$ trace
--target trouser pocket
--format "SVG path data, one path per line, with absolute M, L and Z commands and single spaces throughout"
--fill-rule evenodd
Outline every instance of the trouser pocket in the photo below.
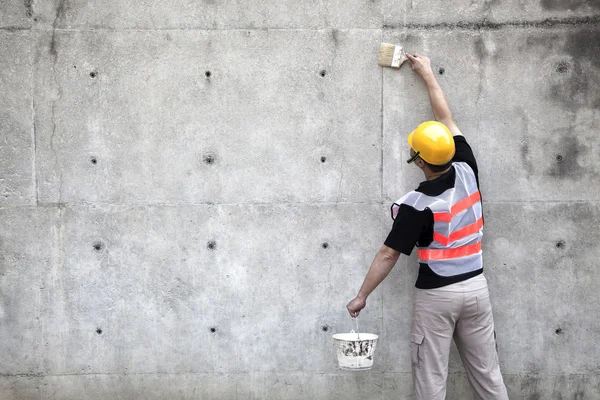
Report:
M 420 334 L 416 333 L 411 333 L 411 360 L 412 368 L 422 368 L 423 364 L 424 353 L 423 344 L 424 340 L 424 336 Z
M 487 326 L 493 322 L 492 308 L 491 305 L 489 294 L 481 296 L 477 296 L 476 300 L 477 302 L 477 314 L 475 319 L 475 323 L 480 326 Z

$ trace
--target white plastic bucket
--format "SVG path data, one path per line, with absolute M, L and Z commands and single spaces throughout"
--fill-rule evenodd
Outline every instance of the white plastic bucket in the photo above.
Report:
M 375 349 L 377 343 L 378 335 L 367 333 L 357 333 L 353 331 L 349 333 L 342 333 L 333 335 L 334 345 L 336 349 L 338 364 L 341 369 L 357 371 L 360 370 L 368 370 L 372 368 Z

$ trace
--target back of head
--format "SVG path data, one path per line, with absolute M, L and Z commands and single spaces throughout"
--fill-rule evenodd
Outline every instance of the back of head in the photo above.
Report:
M 432 171 L 437 172 L 435 167 L 444 167 L 442 170 L 448 167 L 455 154 L 455 145 L 453 137 L 448 128 L 443 124 L 437 121 L 428 121 L 421 124 L 409 135 L 408 140 L 409 145 L 418 156 L 430 166 L 433 166 Z

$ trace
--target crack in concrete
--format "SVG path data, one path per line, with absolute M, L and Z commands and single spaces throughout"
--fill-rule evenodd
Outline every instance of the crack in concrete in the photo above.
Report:
M 321 6 L 324 8 L 325 12 L 325 27 L 329 27 L 331 26 L 329 16 L 330 16 L 329 9 L 329 0 L 322 0 L 321 2 Z
M 0 27 L 0 31 L 5 31 L 11 33 L 12 33 L 23 31 L 27 31 L 31 29 L 28 27 L 22 27 L 10 26 L 6 26 L 4 27 Z
M 381 86 L 380 95 L 380 133 L 379 137 L 380 141 L 380 169 L 379 173 L 380 183 L 380 200 L 381 206 L 383 206 L 384 198 L 384 141 L 385 137 L 384 126 L 385 128 L 384 120 L 385 116 L 384 99 L 384 68 L 381 68 L 380 77 Z M 383 43 L 383 32 L 380 32 L 380 42 Z
M 52 26 L 52 33 L 49 52 L 53 58 L 53 62 L 52 71 L 54 82 L 58 91 L 58 94 L 52 103 L 51 110 L 52 132 L 50 140 L 50 147 L 55 159 L 54 168 L 54 173 L 56 174 L 58 162 L 58 156 L 55 148 L 54 147 L 54 140 L 57 126 L 55 118 L 55 114 L 57 102 L 62 98 L 62 88 L 58 80 L 56 69 L 58 58 L 58 54 L 56 46 L 56 25 L 63 11 L 64 4 L 65 0 L 61 0 L 56 10 L 55 17 Z M 58 203 L 60 208 L 62 198 L 63 180 L 63 174 L 61 170 L 59 178 L 59 192 Z
M 330 298 L 332 289 L 333 290 L 334 286 L 331 282 L 331 273 L 333 268 L 333 264 L 330 264 L 330 266 L 327 275 L 327 285 L 328 287 L 325 302 L 327 305 L 327 309 L 321 317 L 321 320 L 325 320 L 325 319 L 327 315 L 331 315 L 330 313 L 331 309 L 331 305 Z
M 31 107 L 32 129 L 32 145 L 33 149 L 32 170 L 32 177 L 33 181 L 35 198 L 36 207 L 39 203 L 39 188 L 37 174 L 37 131 L 36 116 L 35 85 L 33 77 L 34 74 L 32 72 L 31 97 Z M 35 61 L 32 60 L 32 70 L 34 67 Z M 33 54 L 33 48 L 31 53 Z
M 338 35 L 340 30 L 336 29 L 332 29 L 331 31 L 331 35 L 333 40 L 333 55 L 330 64 L 330 68 L 333 69 L 333 67 L 338 56 L 337 47 L 338 49 L 339 41 Z
M 30 19 L 33 15 L 33 0 L 24 0 L 24 4 L 26 12 L 26 16 Z
M 340 178 L 338 182 L 338 195 L 337 197 L 339 201 L 341 194 L 341 187 L 344 176 L 345 155 L 345 152 L 342 152 L 342 157 L 340 171 Z
M 524 21 L 512 21 L 494 22 L 484 19 L 481 21 L 459 21 L 454 23 L 450 22 L 445 22 L 425 24 L 414 23 L 404 24 L 383 24 L 383 29 L 393 29 L 400 28 L 421 30 L 447 28 L 448 29 L 482 30 L 480 29 L 497 30 L 506 27 L 529 28 L 546 28 L 561 25 L 571 25 L 594 24 L 600 23 L 600 15 L 593 16 L 558 18 L 547 18 L 542 20 Z
M 483 85 L 484 69 L 482 68 L 483 60 L 486 54 L 481 54 L 479 58 L 479 62 L 478 67 L 479 71 L 479 79 L 478 92 L 476 102 L 476 106 L 478 113 L 477 130 L 477 134 L 481 134 L 481 118 L 482 120 L 480 102 Z M 480 40 L 482 40 L 482 46 L 486 46 L 484 45 L 483 40 L 480 35 Z

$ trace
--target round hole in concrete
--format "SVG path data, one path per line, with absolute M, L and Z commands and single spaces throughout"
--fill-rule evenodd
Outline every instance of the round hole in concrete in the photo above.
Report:
M 556 156 L 556 161 L 560 163 L 561 162 L 564 160 L 563 156 L 559 154 L 559 155 Z
M 95 165 L 98 162 L 96 157 L 92 156 L 91 158 L 90 156 L 90 162 Z
M 561 240 L 556 243 L 556 248 L 560 249 L 565 247 L 566 244 L 565 241 Z
M 217 329 L 216 327 L 211 327 L 210 330 L 211 333 L 216 333 Z
M 322 325 L 322 330 L 323 332 L 327 332 L 329 329 L 330 328 L 326 325 L 324 325 L 323 327 Z
M 438 71 L 439 75 L 443 75 L 445 73 L 445 69 L 442 67 L 440 67 Z
M 101 328 L 97 328 L 96 331 L 97 334 L 100 335 L 104 332 L 102 330 Z
M 215 241 L 209 241 L 207 244 L 207 248 L 210 250 L 215 250 L 217 246 Z
M 320 76 L 323 77 L 327 76 L 326 75 L 326 70 L 321 70 L 320 72 Z
M 97 242 L 93 244 L 93 247 L 95 251 L 100 252 L 103 248 L 103 244 L 101 242 Z
M 216 156 L 213 154 L 205 154 L 203 157 L 203 162 L 208 165 L 210 165 L 214 164 L 216 160 Z
M 320 160 L 322 163 L 325 163 L 327 159 L 325 156 L 322 156 Z
M 555 334 L 559 335 L 563 333 L 563 329 L 559 327 L 555 330 Z
M 210 78 L 212 74 L 210 70 L 209 72 L 208 69 L 205 73 L 205 76 L 208 78 Z
M 95 78 L 96 77 L 98 73 L 96 71 L 92 71 L 91 73 L 90 71 L 90 76 L 91 78 Z
M 328 249 L 329 248 L 329 244 L 326 242 L 325 241 L 322 245 L 323 250 L 324 249 Z
M 563 74 L 568 72 L 570 68 L 570 64 L 566 61 L 560 61 L 556 66 L 556 72 Z

